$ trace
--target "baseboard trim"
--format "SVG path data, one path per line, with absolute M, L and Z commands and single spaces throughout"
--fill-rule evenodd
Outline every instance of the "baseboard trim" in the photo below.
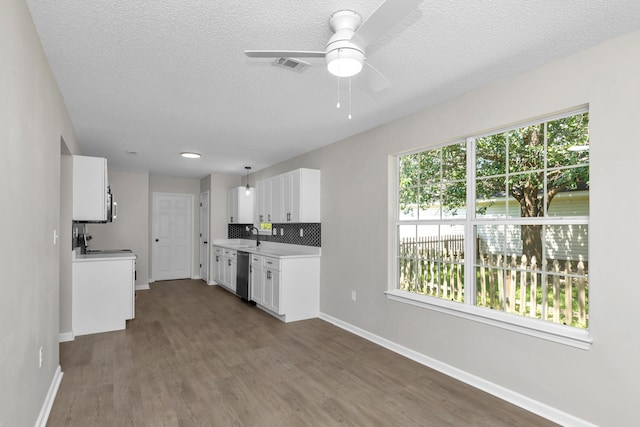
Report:
M 191 279 L 194 280 L 199 280 L 201 279 L 200 275 L 194 275 L 196 276 L 192 276 Z
M 39 415 L 37 420 L 34 427 L 45 427 L 56 396 L 63 376 L 60 365 L 58 365 L 54 374 L 51 384 L 44 401 Z
M 561 425 L 570 425 L 576 427 L 597 427 L 596 425 L 565 412 L 496 384 L 415 351 L 336 318 L 321 312 L 319 318 L 401 355 L 481 390 L 491 394 L 499 398 Z
M 74 341 L 75 337 L 73 331 L 69 332 L 59 333 L 59 343 L 66 342 Z
M 150 288 L 149 284 L 139 284 L 141 285 L 136 285 L 135 288 L 136 291 L 141 290 L 150 290 Z

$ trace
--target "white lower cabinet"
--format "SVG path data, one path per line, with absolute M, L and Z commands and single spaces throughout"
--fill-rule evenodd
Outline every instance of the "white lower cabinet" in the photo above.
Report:
M 256 302 L 263 301 L 264 297 L 263 257 L 258 255 L 252 254 L 250 264 L 250 276 L 249 276 L 251 291 L 251 299 Z
M 135 258 L 117 259 L 106 258 L 78 261 L 74 262 L 72 268 L 72 328 L 75 336 L 125 329 L 127 320 L 135 317 Z
M 235 293 L 236 289 L 237 275 L 237 251 L 225 248 L 215 246 L 213 247 L 214 253 L 214 260 L 213 273 L 214 281 Z
M 298 258 L 273 258 L 253 254 L 251 260 L 251 277 L 252 299 L 259 306 L 285 322 L 289 322 L 317 317 L 319 313 L 319 293 L 320 257 Z
M 214 254 L 213 271 L 213 279 L 216 283 L 221 284 L 223 279 L 223 248 L 214 246 L 213 249 Z
M 237 272 L 237 259 L 229 257 L 224 257 L 224 272 L 223 285 L 235 293 L 236 292 Z
M 281 263 L 279 259 L 267 257 L 264 257 L 263 262 L 263 275 L 264 285 L 263 306 L 277 314 L 284 314 L 281 312 L 280 289 L 280 267 Z

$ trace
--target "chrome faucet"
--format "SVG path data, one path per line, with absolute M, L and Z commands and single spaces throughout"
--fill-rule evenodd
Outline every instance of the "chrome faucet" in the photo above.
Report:
M 248 226 L 247 229 L 247 231 L 251 232 L 251 231 L 255 230 L 256 234 L 256 247 L 259 247 L 260 243 L 261 243 L 259 239 L 259 229 L 254 226 Z

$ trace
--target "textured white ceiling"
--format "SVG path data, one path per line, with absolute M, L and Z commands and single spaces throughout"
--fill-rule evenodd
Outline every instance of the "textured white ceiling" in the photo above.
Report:
M 335 10 L 353 9 L 366 19 L 377 7 L 381 0 L 306 1 L 168 0 L 27 0 L 43 45 L 73 121 L 84 154 L 107 157 L 111 168 L 197 178 L 213 173 L 244 174 L 246 164 L 255 171 L 452 98 L 496 80 L 533 68 L 640 27 L 640 0 L 471 0 L 443 1 L 427 0 L 367 49 L 368 61 L 392 82 L 384 92 L 374 93 L 356 75 L 352 83 L 352 120 L 347 119 L 346 81 L 342 85 L 342 108 L 337 110 L 338 80 L 327 73 L 323 59 L 308 59 L 313 64 L 302 73 L 274 66 L 271 60 L 246 58 L 244 49 L 323 50 L 331 32 L 327 21 Z M 181 151 L 202 152 L 203 159 L 189 161 L 178 156 Z

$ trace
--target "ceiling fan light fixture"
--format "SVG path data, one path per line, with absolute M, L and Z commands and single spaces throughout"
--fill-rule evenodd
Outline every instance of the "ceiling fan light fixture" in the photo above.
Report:
M 364 54 L 360 50 L 349 48 L 339 48 L 326 53 L 327 68 L 330 73 L 338 77 L 350 77 L 359 74 L 363 68 Z

